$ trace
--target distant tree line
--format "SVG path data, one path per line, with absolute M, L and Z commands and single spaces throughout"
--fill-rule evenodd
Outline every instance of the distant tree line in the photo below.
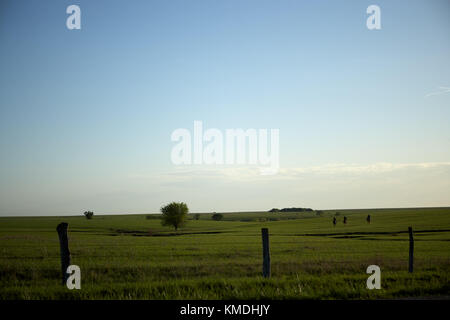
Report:
M 293 207 L 291 208 L 284 208 L 282 209 L 274 208 L 268 211 L 271 212 L 310 212 L 314 210 L 310 208 L 299 208 Z

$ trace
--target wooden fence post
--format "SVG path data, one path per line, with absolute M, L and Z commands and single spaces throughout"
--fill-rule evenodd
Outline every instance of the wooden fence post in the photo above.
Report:
M 266 278 L 270 277 L 270 272 L 271 274 L 270 267 L 270 262 L 269 241 L 269 235 L 268 230 L 267 228 L 263 228 L 261 229 L 262 233 L 263 254 L 263 277 L 267 277 Z
M 414 257 L 413 259 L 414 247 L 414 243 L 412 227 L 410 227 L 408 228 L 409 234 L 409 272 L 412 273 L 413 271 L 413 265 Z
M 68 245 L 68 239 L 67 234 L 68 224 L 64 222 L 58 225 L 56 229 L 58 233 L 60 245 L 61 264 L 62 278 L 62 284 L 65 285 L 67 280 L 69 276 L 67 273 L 67 268 L 69 267 L 70 263 L 70 253 Z

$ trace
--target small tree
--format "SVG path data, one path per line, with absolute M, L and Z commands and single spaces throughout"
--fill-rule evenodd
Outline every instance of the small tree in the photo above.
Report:
M 212 215 L 212 219 L 216 221 L 218 221 L 222 220 L 223 216 L 223 215 L 219 213 L 215 213 Z
M 200 218 L 200 213 L 199 215 L 198 213 L 194 215 L 194 220 L 199 220 Z
M 84 214 L 87 219 L 92 219 L 94 214 L 92 211 L 85 211 Z
M 189 210 L 186 204 L 182 202 L 178 203 L 177 202 L 173 202 L 161 208 L 160 210 L 162 214 L 162 226 L 173 226 L 177 232 L 177 229 L 185 224 L 187 215 Z

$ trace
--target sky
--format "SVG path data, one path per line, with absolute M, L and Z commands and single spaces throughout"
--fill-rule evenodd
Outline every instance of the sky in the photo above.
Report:
M 0 216 L 41 215 L 76 215 L 90 209 L 97 214 L 152 213 L 171 201 L 185 201 L 192 212 L 269 210 L 274 207 L 306 207 L 324 209 L 441 206 L 450 206 L 450 1 L 382 1 L 376 0 L 332 1 L 244 0 L 78 1 L 72 0 L 30 1 L 2 0 L 0 4 Z M 253 165 L 174 165 L 170 152 L 177 143 L 170 140 L 173 130 L 185 128 L 193 132 L 194 121 L 202 121 L 204 128 L 216 128 L 224 133 L 229 128 L 279 129 L 279 173 L 262 176 Z M 369 30 L 366 25 L 368 5 L 379 5 L 381 12 L 381 30 Z M 81 29 L 68 30 L 66 7 L 77 4 L 81 10 Z

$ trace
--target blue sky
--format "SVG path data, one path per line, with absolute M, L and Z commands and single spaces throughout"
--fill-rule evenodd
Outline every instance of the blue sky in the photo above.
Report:
M 450 88 L 450 5 L 448 1 L 287 1 L 236 0 L 194 1 L 6 1 L 0 7 L 0 215 L 78 214 L 88 209 L 100 213 L 155 212 L 168 201 L 186 201 L 192 211 L 266 210 L 272 207 L 303 206 L 321 209 L 347 208 L 450 205 L 450 94 L 439 87 Z M 192 129 L 194 120 L 201 120 L 206 128 L 276 128 L 280 130 L 280 175 L 260 178 L 251 168 L 225 167 L 175 167 L 170 160 L 172 130 L 179 128 Z M 381 30 L 368 30 L 366 8 L 373 3 L 381 7 Z M 66 9 L 71 3 L 81 7 L 81 30 L 68 30 Z

